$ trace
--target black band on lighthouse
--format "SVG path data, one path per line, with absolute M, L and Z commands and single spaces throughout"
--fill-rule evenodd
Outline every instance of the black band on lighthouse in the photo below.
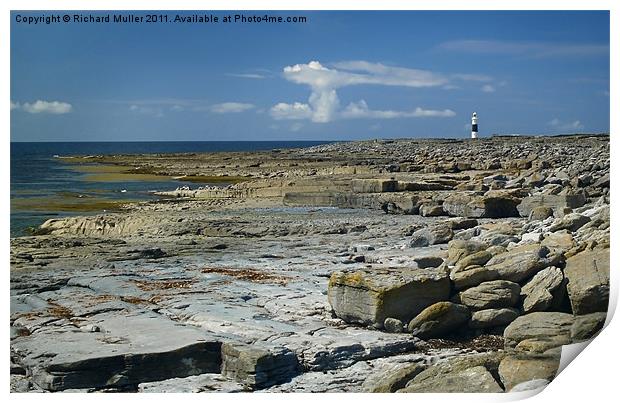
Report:
M 477 132 L 478 130 L 478 125 L 476 124 L 472 124 L 472 130 L 473 132 Z

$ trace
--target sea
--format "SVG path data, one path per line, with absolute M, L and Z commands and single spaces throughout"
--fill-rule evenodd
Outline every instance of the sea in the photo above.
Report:
M 155 200 L 152 190 L 173 190 L 180 186 L 189 185 L 193 187 L 200 186 L 171 178 L 158 178 L 147 180 L 118 180 L 112 175 L 105 180 L 97 179 L 86 169 L 76 169 L 75 164 L 68 163 L 61 157 L 76 156 L 121 154 L 183 153 L 204 152 L 250 151 L 307 147 L 328 143 L 316 141 L 207 141 L 203 142 L 11 142 L 10 151 L 10 196 L 11 200 L 10 221 L 10 232 L 12 237 L 29 235 L 39 226 L 48 219 L 74 215 L 97 214 L 104 212 L 107 206 L 117 202 L 130 201 Z

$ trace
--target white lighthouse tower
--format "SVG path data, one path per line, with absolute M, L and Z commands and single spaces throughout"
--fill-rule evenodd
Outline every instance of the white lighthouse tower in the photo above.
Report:
M 475 112 L 473 112 L 471 120 L 472 125 L 471 132 L 471 138 L 474 139 L 478 138 L 478 120 L 477 113 Z

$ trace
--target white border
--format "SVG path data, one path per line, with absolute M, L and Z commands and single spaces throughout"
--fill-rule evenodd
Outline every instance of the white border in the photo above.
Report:
M 608 0 L 523 0 L 519 1 L 475 0 L 447 0 L 434 2 L 386 0 L 378 2 L 367 2 L 339 0 L 297 0 L 293 1 L 273 0 L 254 1 L 244 0 L 215 1 L 169 0 L 93 0 L 89 1 L 59 0 L 52 2 L 41 0 L 4 0 L 0 6 L 4 12 L 0 21 L 0 44 L 3 57 L 1 87 L 4 97 L 1 102 L 5 142 L 0 151 L 5 193 L 2 203 L 4 213 L 0 218 L 0 227 L 4 237 L 2 248 L 4 259 L 3 267 L 5 296 L 2 303 L 6 325 L 9 314 L 9 264 L 9 184 L 10 98 L 10 37 L 9 10 L 109 10 L 124 9 L 147 10 L 171 9 L 188 10 L 199 9 L 222 10 L 331 10 L 364 9 L 399 10 L 403 9 L 428 10 L 611 10 L 610 38 L 611 58 L 610 106 L 612 111 L 620 111 L 617 100 L 619 92 L 617 76 L 620 66 L 618 59 L 619 19 L 617 15 L 619 2 Z M 611 322 L 599 336 L 541 393 L 531 398 L 531 402 L 553 401 L 612 401 L 617 377 L 619 326 L 617 320 Z M 385 395 L 335 394 L 317 397 L 301 394 L 259 394 L 229 395 L 220 394 L 205 396 L 188 394 L 182 395 L 182 399 L 206 399 L 218 401 L 246 399 L 258 402 L 282 401 L 291 399 L 309 401 L 317 399 L 344 402 L 356 402 L 360 399 L 379 399 L 424 402 L 471 402 L 504 401 L 526 398 L 528 394 L 480 395 L 463 394 Z M 97 394 L 85 395 L 63 394 L 10 394 L 9 399 L 29 401 L 40 399 L 63 401 L 75 401 L 83 399 L 164 400 L 164 395 L 116 395 Z M 612 252 L 611 261 L 612 296 L 611 313 L 615 310 L 618 292 L 617 268 L 618 264 L 618 254 Z M 612 245 L 617 245 L 616 216 L 616 183 L 612 188 Z M 4 390 L 8 395 L 9 363 L 9 349 L 6 345 L 3 351 L 5 365 L 1 367 Z M 618 114 L 611 113 L 610 127 L 612 135 L 618 127 Z M 611 141 L 612 161 L 617 154 L 617 141 Z M 618 171 L 613 163 L 611 171 Z

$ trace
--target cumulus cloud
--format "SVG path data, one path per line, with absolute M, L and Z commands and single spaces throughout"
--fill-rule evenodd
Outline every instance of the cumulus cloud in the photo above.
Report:
M 211 106 L 210 109 L 213 113 L 221 114 L 232 113 L 238 113 L 246 111 L 254 108 L 255 106 L 249 103 L 229 102 L 217 104 Z
M 569 122 L 564 122 L 558 119 L 559 118 L 555 118 L 548 122 L 548 125 L 558 130 L 580 130 L 584 128 L 584 125 L 579 121 L 581 120 L 576 120 Z
M 270 113 L 273 118 L 278 120 L 297 119 L 309 119 L 312 117 L 313 113 L 309 105 L 304 103 L 296 102 L 292 104 L 283 103 L 279 103 L 275 105 L 271 108 Z
M 495 87 L 489 84 L 488 84 L 481 86 L 481 91 L 487 93 L 492 93 L 496 91 Z
M 11 101 L 11 110 L 22 110 L 28 113 L 35 114 L 43 113 L 52 114 L 64 114 L 72 112 L 72 105 L 66 102 L 38 100 L 32 103 L 26 103 L 28 102 L 22 104 Z
M 317 61 L 284 67 L 283 75 L 286 80 L 298 84 L 310 86 L 311 93 L 307 103 L 279 103 L 271 108 L 270 113 L 274 119 L 308 119 L 318 123 L 325 123 L 340 118 L 373 118 L 382 119 L 431 116 L 442 117 L 454 116 L 454 112 L 448 109 L 440 111 L 426 110 L 421 108 L 411 111 L 370 110 L 364 100 L 350 104 L 342 110 L 336 90 L 343 87 L 363 84 L 370 85 L 400 86 L 415 88 L 449 86 L 450 78 L 441 74 L 425 70 L 389 66 L 379 63 L 373 63 L 358 60 L 335 63 L 330 69 Z M 469 80 L 479 80 L 485 77 L 461 75 L 458 79 Z

